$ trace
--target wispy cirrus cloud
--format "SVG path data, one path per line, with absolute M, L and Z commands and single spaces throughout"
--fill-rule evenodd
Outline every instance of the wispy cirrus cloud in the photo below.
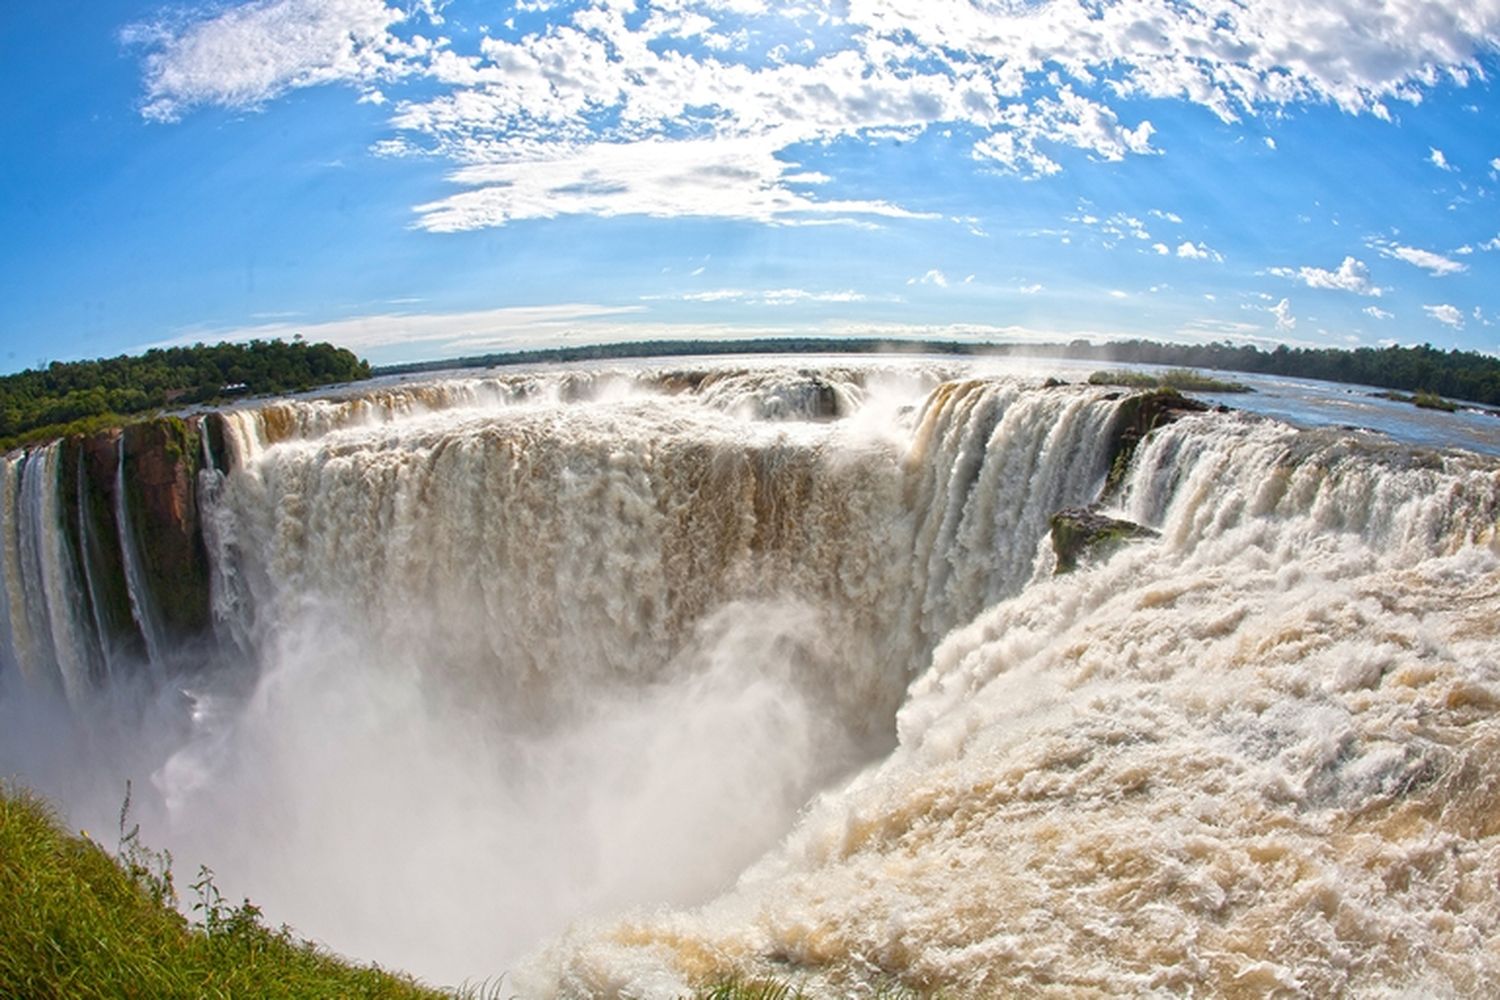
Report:
M 804 303 L 850 303 L 867 301 L 867 295 L 852 290 L 820 291 L 796 288 L 785 288 L 758 290 L 734 289 L 730 288 L 671 294 L 663 294 L 642 296 L 642 301 L 673 301 L 707 303 L 719 303 L 728 302 L 780 306 Z
M 522 306 L 473 311 L 424 313 L 406 312 L 382 312 L 308 323 L 275 322 L 237 327 L 193 328 L 169 339 L 143 347 L 169 347 L 204 341 L 290 340 L 297 336 L 316 342 L 329 342 L 361 353 L 396 347 L 408 350 L 413 344 L 438 354 L 505 348 L 520 349 L 551 344 L 572 331 L 607 328 L 643 312 L 643 306 L 611 306 L 581 303 L 564 303 L 538 306 Z
M 922 134 L 939 127 L 981 165 L 1032 178 L 1056 174 L 1070 157 L 1105 162 L 1158 153 L 1155 126 L 1128 103 L 1137 97 L 1187 102 L 1232 122 L 1293 105 L 1330 103 L 1348 112 L 1390 117 L 1390 102 L 1417 100 L 1427 87 L 1481 76 L 1481 59 L 1500 42 L 1500 0 L 1377 6 L 1361 0 L 1263 0 L 1255 4 L 1186 5 L 1172 0 L 1054 0 L 1044 3 L 902 0 L 783 5 L 717 0 L 664 0 L 636 5 L 604 0 L 545 6 L 551 22 L 534 30 L 494 29 L 462 44 L 444 36 L 439 4 L 376 0 L 251 0 L 190 17 L 133 26 L 123 36 L 143 52 L 143 115 L 168 122 L 204 105 L 254 109 L 294 88 L 346 84 L 372 103 L 388 102 L 392 135 L 376 147 L 386 154 L 436 156 L 452 161 L 455 193 L 417 206 L 417 226 L 445 233 L 556 215 L 720 217 L 770 223 L 852 223 L 929 217 L 877 196 L 840 198 L 837 179 L 794 167 L 799 147 Z M 779 44 L 788 26 L 800 29 L 811 47 Z
M 936 219 L 938 215 L 913 212 L 880 200 L 817 199 L 808 192 L 830 179 L 776 157 L 773 145 L 754 138 L 669 141 L 662 139 L 574 146 L 548 144 L 523 155 L 463 167 L 449 175 L 449 181 L 468 190 L 416 207 L 419 227 L 435 232 L 452 232 L 504 225 L 512 221 L 572 215 L 732 218 L 781 225 L 809 224 L 848 217 L 892 219 Z
M 1371 244 L 1384 256 L 1402 261 L 1425 270 L 1436 276 L 1444 276 L 1459 273 L 1468 270 L 1468 266 L 1436 252 L 1391 242 L 1377 241 Z

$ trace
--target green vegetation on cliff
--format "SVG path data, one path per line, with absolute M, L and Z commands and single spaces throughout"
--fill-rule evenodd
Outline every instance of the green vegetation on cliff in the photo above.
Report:
M 1097 371 L 1089 376 L 1088 383 L 1095 385 L 1105 385 L 1144 389 L 1167 388 L 1189 392 L 1220 393 L 1245 393 L 1253 391 L 1250 387 L 1241 383 L 1214 378 L 1190 369 L 1172 369 L 1159 374 L 1127 370 Z
M 33 441 L 96 430 L 123 422 L 123 418 L 169 406 L 206 402 L 240 394 L 268 394 L 295 391 L 370 377 L 370 366 L 350 352 L 328 344 L 255 340 L 245 344 L 200 345 L 151 350 L 142 355 L 66 363 L 57 361 L 45 368 L 0 377 L 0 449 Z
M 445 996 L 406 977 L 349 964 L 293 937 L 287 929 L 273 930 L 261 924 L 258 910 L 249 903 L 226 905 L 205 869 L 193 886 L 195 920 L 191 922 L 177 911 L 169 857 L 140 849 L 133 832 L 122 832 L 119 862 L 90 838 L 66 834 L 39 799 L 0 787 L 0 942 L 0 996 L 38 1000 L 104 998 L 351 997 L 433 999 Z
M 1459 408 L 1457 404 L 1432 392 L 1420 390 L 1413 395 L 1406 394 L 1398 391 L 1389 390 L 1377 394 L 1378 396 L 1400 402 L 1410 403 L 1419 408 L 1453 412 Z
M 511 996 L 503 976 L 449 992 L 430 988 L 403 974 L 348 962 L 294 935 L 290 928 L 271 929 L 262 922 L 260 910 L 247 900 L 233 906 L 223 898 L 206 868 L 187 889 L 192 919 L 182 914 L 169 854 L 144 848 L 134 827 L 127 830 L 129 797 L 121 814 L 116 853 L 111 854 L 89 834 L 67 834 L 46 804 L 32 793 L 0 783 L 0 997 L 34 1000 L 204 1000 L 246 997 L 302 998 L 371 998 L 375 1000 L 491 1000 Z M 807 995 L 790 981 L 726 975 L 685 995 L 701 1000 L 800 1000 Z M 921 994 L 892 983 L 864 994 L 880 1000 L 906 1000 Z

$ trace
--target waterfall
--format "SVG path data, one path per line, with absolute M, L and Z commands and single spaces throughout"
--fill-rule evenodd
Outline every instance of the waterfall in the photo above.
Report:
M 4 506 L 4 561 L 9 659 L 33 682 L 56 687 L 71 701 L 82 699 L 94 680 L 97 651 L 94 632 L 84 624 L 88 599 L 79 586 L 76 563 L 64 532 L 60 476 L 61 444 L 56 442 L 22 456 L 7 456 L 0 491 Z
M 132 520 L 132 512 L 127 500 L 129 494 L 128 469 L 125 435 L 118 437 L 115 494 L 115 520 L 117 525 L 119 550 L 132 617 L 145 643 L 148 663 L 153 671 L 160 673 L 166 658 L 166 645 L 153 596 L 147 584 L 136 528 Z
M 77 453 L 75 470 L 76 480 L 73 502 L 79 533 L 79 558 L 85 589 L 85 595 L 90 611 L 90 622 L 98 648 L 104 681 L 125 668 L 117 660 L 118 652 L 116 643 L 109 640 L 110 628 L 106 620 L 104 596 L 96 568 L 97 552 L 107 541 L 97 537 L 92 520 L 87 514 L 90 504 L 85 452 L 80 448 Z
M 1500 682 L 1494 622 L 1500 619 L 1500 465 L 1469 453 L 1415 450 L 1345 429 L 1306 430 L 1237 413 L 1177 413 L 1126 452 L 1124 425 L 1140 415 L 1128 395 L 923 361 L 487 372 L 230 409 L 193 425 L 195 447 L 149 459 L 192 483 L 215 639 L 165 624 L 154 525 L 181 512 L 133 487 L 123 438 L 111 473 L 119 568 L 95 565 L 99 525 L 81 514 L 94 482 L 64 491 L 58 445 L 9 456 L 0 467 L 1 667 L 80 699 L 131 672 L 109 637 L 109 581 L 119 576 L 178 733 L 124 759 L 156 797 L 160 837 L 180 858 L 202 858 L 273 915 L 353 953 L 451 980 L 511 970 L 523 995 L 678 995 L 723 972 L 794 978 L 818 995 L 889 985 L 962 994 L 1027 993 L 1055 983 L 1080 992 L 1397 991 L 1480 993 L 1500 984 L 1500 963 L 1486 951 L 1500 906 L 1492 816 L 1500 813 Z M 1057 510 L 1092 506 L 1149 530 L 1057 572 L 1048 527 Z

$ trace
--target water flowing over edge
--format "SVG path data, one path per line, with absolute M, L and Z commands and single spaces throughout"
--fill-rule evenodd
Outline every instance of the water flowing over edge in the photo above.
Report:
M 631 821 L 659 840 L 666 831 L 564 774 L 604 766 L 591 724 L 610 705 L 629 744 L 690 710 L 744 731 L 751 751 L 707 772 L 678 770 L 635 787 L 674 821 L 673 781 L 720 804 L 784 815 L 736 844 L 738 887 L 697 909 L 609 918 L 631 902 L 700 900 L 726 869 L 705 855 L 696 876 L 667 886 L 629 873 L 654 857 L 577 839 L 607 890 L 576 885 L 574 913 L 594 916 L 523 964 L 516 981 L 531 993 L 669 995 L 723 970 L 800 976 L 830 994 L 884 981 L 964 993 L 1428 989 L 1470 994 L 1496 982 L 1495 962 L 1480 944 L 1496 931 L 1495 523 L 1500 491 L 1493 462 L 1391 447 L 1364 437 L 1219 414 L 1140 418 L 1139 405 L 1099 390 L 877 365 L 529 374 L 396 387 L 352 399 L 293 402 L 228 412 L 201 425 L 195 488 L 211 611 L 156 628 L 140 609 L 163 606 L 129 521 L 161 522 L 171 476 L 152 474 L 153 499 L 130 511 L 119 437 L 112 517 L 80 517 L 71 536 L 58 499 L 70 453 L 63 444 L 8 458 L 3 475 L 7 667 L 80 703 L 129 657 L 173 671 L 163 647 L 212 634 L 262 678 L 247 710 L 198 692 L 194 739 L 156 772 L 182 828 L 201 824 L 216 781 L 241 791 L 269 780 L 230 758 L 252 748 L 294 769 L 327 749 L 271 731 L 295 697 L 339 713 L 349 680 L 325 663 L 336 654 L 398 680 L 353 715 L 435 711 L 472 741 L 461 751 L 429 734 L 395 749 L 451 765 L 480 745 L 500 772 L 486 789 L 530 810 L 552 809 L 515 778 L 520 761 L 598 814 L 604 839 Z M 1046 534 L 1054 512 L 1093 505 L 1156 536 L 1086 553 L 1078 570 L 1060 576 Z M 771 796 L 712 799 L 726 776 L 775 788 Z M 752 865 L 814 788 L 822 788 L 787 840 Z M 527 849 L 520 839 L 456 840 L 453 851 Z M 129 615 L 107 615 L 109 576 L 122 579 Z M 98 537 L 114 531 L 122 566 L 100 568 Z M 438 692 L 405 676 L 417 663 L 448 678 Z M 754 763 L 773 748 L 829 766 Z M 707 734 L 657 748 L 666 756 L 701 753 Z M 314 817 L 327 786 L 295 805 Z

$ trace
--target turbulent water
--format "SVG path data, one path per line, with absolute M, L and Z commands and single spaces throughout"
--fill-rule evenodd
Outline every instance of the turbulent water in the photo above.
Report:
M 227 888 L 338 949 L 445 982 L 499 976 L 522 995 L 670 996 L 732 972 L 794 979 L 815 993 L 850 995 L 894 985 L 949 994 L 1494 994 L 1500 985 L 1500 462 L 1465 451 L 1415 450 L 1357 430 L 1304 430 L 1236 412 L 1188 415 L 1148 434 L 1107 489 L 1125 399 L 1103 389 L 917 363 L 872 361 L 839 365 L 565 370 L 391 385 L 351 397 L 234 410 L 198 482 L 215 638 L 170 650 L 134 572 L 129 531 L 119 547 L 140 643 L 122 650 L 70 594 L 101 586 L 91 560 L 68 555 L 58 447 L 8 457 L 1 472 L 0 767 L 61 801 L 75 821 L 110 828 L 128 777 L 146 840 L 215 867 Z M 1108 513 L 1156 530 L 1058 575 L 1047 527 L 1054 511 L 1102 502 Z

